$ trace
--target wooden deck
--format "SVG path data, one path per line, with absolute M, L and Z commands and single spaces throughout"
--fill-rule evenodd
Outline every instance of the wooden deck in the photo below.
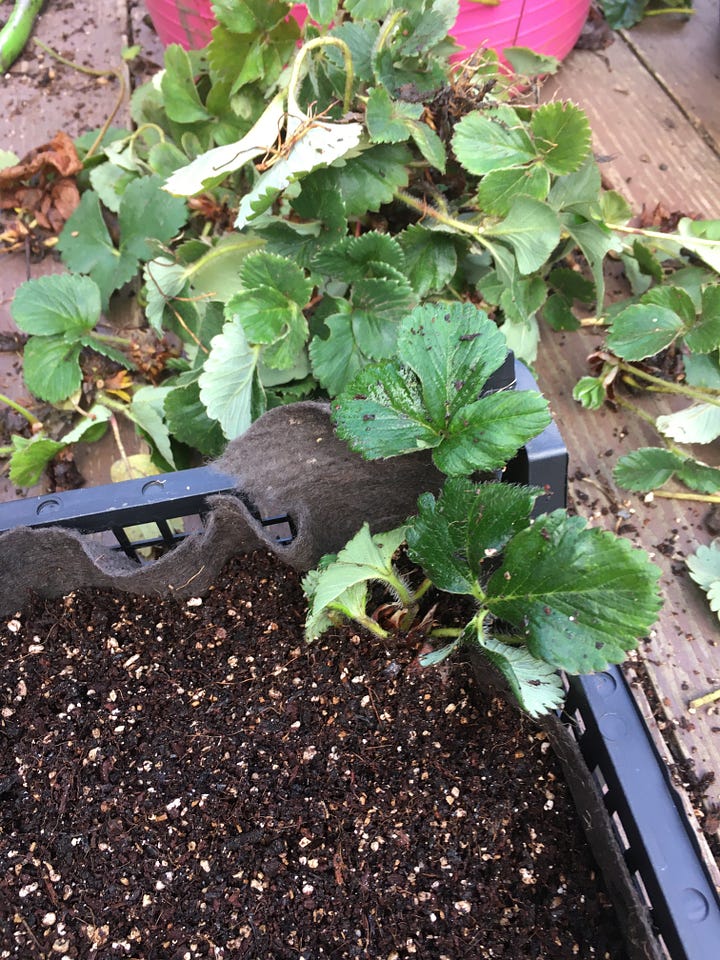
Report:
M 666 605 L 651 640 L 641 650 L 653 708 L 638 689 L 646 714 L 682 783 L 715 776 L 696 814 L 707 834 L 717 836 L 720 805 L 720 706 L 689 711 L 688 700 L 720 687 L 720 627 L 701 594 L 684 572 L 684 557 L 712 538 L 706 524 L 708 505 L 656 500 L 649 504 L 614 488 L 611 470 L 619 454 L 655 441 L 652 429 L 613 411 L 585 412 L 571 399 L 573 384 L 586 372 L 585 357 L 603 339 L 600 332 L 585 330 L 578 334 L 545 334 L 537 367 L 542 388 L 550 398 L 571 455 L 571 497 L 578 510 L 596 522 L 619 528 L 651 551 L 662 568 Z M 588 112 L 594 132 L 596 155 L 607 159 L 602 166 L 605 183 L 623 192 L 637 210 L 653 211 L 660 204 L 666 211 L 720 218 L 720 19 L 716 0 L 695 0 L 695 14 L 688 21 L 657 17 L 618 37 L 605 51 L 573 51 L 556 78 L 543 87 L 543 98 L 557 95 L 574 100 Z M 18 153 L 48 139 L 61 127 L 73 135 L 100 124 L 115 103 L 116 87 L 76 73 L 33 53 L 3 81 L 3 96 L 13 103 L 0 114 L 0 143 Z M 135 2 L 86 0 L 74 10 L 49 3 L 39 25 L 39 35 L 71 59 L 97 67 L 113 66 L 126 39 L 128 4 L 137 27 L 141 15 Z M 27 277 L 24 257 L 5 257 L 0 263 L 0 331 L 11 329 L 8 306 L 15 287 Z M 0 354 L 0 391 L 22 398 L 22 389 L 13 355 Z M 102 482 L 111 454 L 98 458 L 95 447 L 83 470 L 89 482 Z M 31 79 L 39 69 L 49 71 L 47 85 L 40 89 Z M 0 496 L 11 499 L 15 491 L 0 476 Z M 142 39 L 152 56 L 153 44 L 146 31 Z
M 550 401 L 570 452 L 570 497 L 579 512 L 596 522 L 620 529 L 651 552 L 663 571 L 664 609 L 651 640 L 641 650 L 652 706 L 639 695 L 647 716 L 667 746 L 678 783 L 711 779 L 703 803 L 695 809 L 706 835 L 718 837 L 720 798 L 720 705 L 691 710 L 688 702 L 720 687 L 720 625 L 704 597 L 685 572 L 684 558 L 713 538 L 709 504 L 656 499 L 650 503 L 616 488 L 611 475 L 618 456 L 640 446 L 657 445 L 658 437 L 653 428 L 622 411 L 585 412 L 572 399 L 572 387 L 579 377 L 587 374 L 586 356 L 602 342 L 602 331 L 589 329 L 565 335 L 544 331 L 537 368 L 540 384 Z M 543 99 L 555 95 L 574 100 L 588 112 L 593 130 L 596 155 L 611 158 L 601 166 L 605 183 L 624 194 L 636 211 L 652 212 L 660 204 L 666 211 L 720 219 L 720 17 L 716 0 L 695 0 L 695 15 L 690 19 L 654 18 L 619 36 L 611 46 L 600 52 L 574 50 L 557 76 L 543 88 Z M 704 450 L 702 458 L 720 462 L 720 450 Z M 666 403 L 656 403 L 649 411 L 654 415 L 670 411 Z

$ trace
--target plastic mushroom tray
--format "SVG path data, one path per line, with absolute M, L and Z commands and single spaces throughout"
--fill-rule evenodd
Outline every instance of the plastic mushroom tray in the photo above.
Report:
M 664 957 L 674 960 L 713 960 L 720 955 L 720 900 L 678 795 L 621 670 L 615 667 L 597 675 L 569 678 L 567 703 L 561 721 L 571 733 L 594 782 L 596 793 L 638 897 L 646 910 L 656 942 L 647 952 L 630 951 L 633 956 Z M 218 494 L 237 496 L 278 544 L 290 543 L 296 534 L 291 503 L 283 514 L 264 517 L 256 512 L 232 476 L 207 466 L 170 474 L 0 504 L 0 533 L 20 527 L 62 527 L 84 534 L 102 534 L 113 539 L 112 550 L 121 551 L 138 564 L 145 563 L 139 551 L 151 546 L 167 553 L 188 533 L 176 533 L 176 518 L 196 517 L 199 525 L 210 510 L 209 499 Z M 502 479 L 545 487 L 542 512 L 566 506 L 568 454 L 557 427 L 553 424 L 528 444 L 506 468 Z M 538 389 L 525 367 L 509 358 L 489 389 Z M 128 528 L 142 527 L 143 535 L 134 538 Z M 157 535 L 147 536 L 148 525 L 156 527 Z M 605 878 L 612 892 L 612 879 L 604 867 Z

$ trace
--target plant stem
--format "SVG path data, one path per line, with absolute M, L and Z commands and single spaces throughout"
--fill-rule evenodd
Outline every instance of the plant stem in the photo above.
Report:
M 429 636 L 433 638 L 451 638 L 449 639 L 458 638 L 463 632 L 464 628 L 452 628 L 448 627 L 446 628 L 438 628 L 431 630 Z
M 720 406 L 720 392 L 707 388 L 700 388 L 684 387 L 648 373 L 622 360 L 618 360 L 616 364 L 621 370 L 648 382 L 660 388 L 660 392 L 675 394 L 714 405 Z
M 619 406 L 630 411 L 640 419 L 654 427 L 657 431 L 657 425 L 654 417 L 631 402 L 623 398 L 616 395 L 613 400 Z M 682 449 L 663 437 L 663 442 L 668 450 L 686 459 L 687 455 Z
M 14 449 L 10 446 L 2 446 L 0 449 L 0 459 L 4 459 L 12 455 Z
M 288 107 L 290 112 L 292 103 L 293 108 L 298 110 L 296 97 L 301 78 L 301 72 L 306 56 L 310 51 L 319 47 L 332 46 L 339 48 L 343 56 L 345 68 L 345 84 L 343 104 L 343 112 L 347 113 L 350 108 L 352 97 L 352 89 L 354 82 L 354 71 L 351 51 L 347 44 L 342 40 L 336 37 L 323 36 L 314 38 L 303 45 L 294 61 L 288 87 Z
M 131 346 L 132 341 L 130 339 L 121 337 L 115 335 L 98 333 L 97 331 L 91 331 L 91 337 L 102 343 L 127 347 Z
M 29 424 L 34 425 L 40 423 L 39 419 L 33 415 L 30 411 L 15 401 L 0 392 L 0 403 L 1 403 L 9 407 L 26 419 Z
M 459 232 L 465 233 L 473 237 L 474 239 L 479 240 L 479 229 L 447 214 L 443 213 L 436 208 L 428 205 L 425 201 L 420 201 L 405 191 L 401 190 L 397 190 L 393 196 L 423 216 L 428 216 L 449 227 Z
M 654 497 L 659 497 L 667 499 L 674 499 L 688 501 L 714 503 L 720 503 L 720 495 L 702 494 L 677 492 L 662 490 L 655 490 L 650 494 Z
M 413 603 L 417 603 L 433 585 L 430 578 L 425 578 L 413 596 Z
M 659 16 L 671 14 L 679 14 L 689 16 L 695 13 L 694 9 L 687 7 L 670 7 L 662 9 L 643 9 L 642 17 Z

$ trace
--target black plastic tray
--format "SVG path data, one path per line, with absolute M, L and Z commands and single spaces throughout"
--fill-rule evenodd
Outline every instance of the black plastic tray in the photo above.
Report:
M 720 902 L 687 817 L 621 671 L 615 667 L 595 676 L 570 678 L 567 706 L 563 718 L 573 732 L 586 764 L 594 776 L 615 830 L 616 838 L 640 897 L 647 903 L 659 940 L 671 960 L 713 960 L 720 955 Z M 186 534 L 174 533 L 169 523 L 172 519 L 206 514 L 209 498 L 216 494 L 235 494 L 253 511 L 231 477 L 206 466 L 171 474 L 0 504 L 0 533 L 20 526 L 40 527 L 63 526 L 85 533 L 113 532 L 118 548 L 141 563 L 137 550 L 150 544 L 169 549 Z M 519 453 L 503 474 L 504 480 L 533 484 L 546 489 L 538 508 L 542 512 L 566 506 L 568 454 L 557 427 L 553 424 Z M 274 527 L 277 542 L 290 542 L 294 532 L 290 513 L 272 517 L 256 517 L 263 525 Z M 158 537 L 130 540 L 126 527 L 156 523 Z M 521 389 L 537 389 L 533 378 L 521 364 L 515 364 L 515 384 Z

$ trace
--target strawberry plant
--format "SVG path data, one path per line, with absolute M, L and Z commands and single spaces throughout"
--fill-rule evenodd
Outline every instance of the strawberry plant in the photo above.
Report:
M 325 557 L 303 582 L 309 604 L 305 635 L 311 641 L 340 620 L 349 619 L 382 637 L 390 630 L 444 644 L 420 656 L 421 665 L 435 665 L 461 646 L 469 646 L 499 672 L 521 708 L 535 717 L 561 706 L 565 692 L 558 670 L 576 674 L 600 670 L 621 661 L 653 623 L 661 604 L 657 586 L 659 571 L 643 553 L 609 532 L 587 528 L 584 521 L 560 510 L 533 518 L 533 510 L 543 490 L 477 479 L 477 472 L 499 469 L 527 440 L 550 422 L 546 403 L 539 394 L 510 390 L 483 396 L 483 386 L 504 357 L 503 337 L 485 314 L 468 305 L 418 307 L 400 325 L 396 359 L 369 365 L 356 375 L 332 405 L 337 433 L 366 458 L 387 458 L 419 449 L 432 449 L 435 463 L 448 477 L 439 496 L 421 494 L 417 514 L 396 530 L 372 534 L 366 523 L 337 555 Z M 466 599 L 467 619 L 458 627 L 442 623 L 442 594 L 457 595 Z M 379 584 L 388 593 L 388 602 L 370 604 L 372 584 Z M 415 568 L 403 571 L 396 559 L 402 545 Z M 420 602 L 431 594 L 433 607 L 424 609 Z

